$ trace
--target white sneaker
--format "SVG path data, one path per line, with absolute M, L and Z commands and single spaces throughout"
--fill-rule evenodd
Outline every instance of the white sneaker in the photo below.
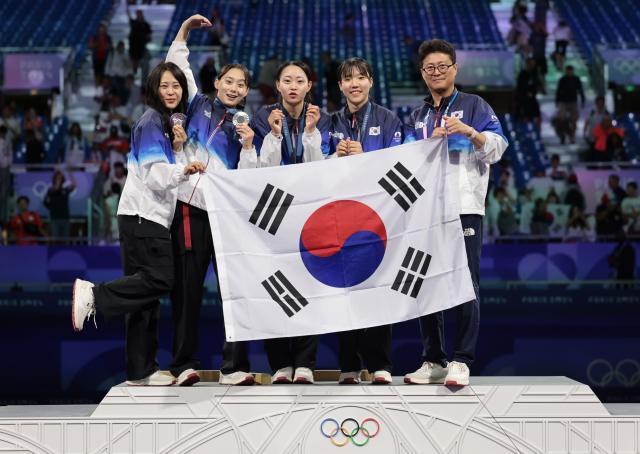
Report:
M 448 372 L 444 381 L 445 386 L 465 386 L 469 385 L 469 381 L 470 371 L 468 367 L 465 363 L 457 362 L 458 361 L 453 361 L 448 364 Z
M 342 372 L 340 373 L 338 383 L 342 385 L 347 384 L 345 385 L 358 384 L 360 383 L 360 378 L 361 372 L 359 371 L 357 372 Z
M 439 364 L 425 361 L 419 369 L 412 373 L 406 374 L 403 381 L 408 384 L 432 384 L 437 383 L 439 384 L 444 383 L 444 380 L 447 375 L 447 368 L 443 367 Z
M 191 386 L 196 383 L 200 382 L 200 376 L 197 371 L 191 368 L 185 370 L 177 377 L 176 382 L 178 386 Z
M 292 381 L 296 384 L 314 384 L 314 379 L 313 372 L 311 369 L 304 367 L 299 367 L 295 369 L 294 380 Z
M 374 371 L 372 378 L 372 384 L 390 384 L 392 381 L 392 377 L 391 375 L 388 371 L 384 370 Z
M 162 372 L 158 370 L 152 374 L 142 379 L 136 380 L 127 380 L 126 383 L 129 386 L 169 386 L 175 384 L 175 378 L 168 374 Z
M 253 385 L 255 382 L 254 376 L 249 373 L 241 371 L 236 371 L 236 372 L 225 374 L 220 373 L 219 380 L 219 384 L 224 385 L 247 386 Z
M 293 381 L 293 367 L 286 367 L 276 371 L 273 375 L 271 380 L 272 384 L 291 384 Z
M 96 312 L 93 291 L 94 284 L 84 280 L 76 279 L 73 286 L 72 301 L 72 324 L 75 331 L 81 331 L 83 328 L 84 322 L 93 316 L 94 325 L 97 327 L 95 316 Z

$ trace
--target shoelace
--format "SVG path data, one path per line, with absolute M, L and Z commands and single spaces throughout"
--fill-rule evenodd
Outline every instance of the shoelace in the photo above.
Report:
M 95 328 L 97 329 L 96 314 L 95 304 L 93 303 L 87 303 L 87 306 L 91 307 L 91 309 L 87 314 L 87 319 L 86 317 L 87 322 L 92 316 Z

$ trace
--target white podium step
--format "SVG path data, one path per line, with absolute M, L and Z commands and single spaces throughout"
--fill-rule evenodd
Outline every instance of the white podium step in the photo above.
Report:
M 340 452 L 403 453 L 609 453 L 640 453 L 640 414 L 610 413 L 587 386 L 564 377 L 473 377 L 470 387 L 448 388 L 441 385 L 405 386 L 398 377 L 390 386 L 319 384 L 240 387 L 226 387 L 211 383 L 200 383 L 195 386 L 154 388 L 114 386 L 88 417 L 89 408 L 69 413 L 61 405 L 59 417 L 50 412 L 28 416 L 24 409 L 13 418 L 0 408 L 0 452 L 66 452 L 113 453 L 128 452 L 175 453 L 265 453 L 292 454 L 333 452 L 341 445 Z M 340 425 L 351 439 L 338 432 L 330 438 Z M 356 431 L 356 426 L 364 424 L 365 430 Z

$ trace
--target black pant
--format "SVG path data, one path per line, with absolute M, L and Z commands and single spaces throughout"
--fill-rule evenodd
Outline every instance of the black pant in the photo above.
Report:
M 359 372 L 362 368 L 362 361 L 369 372 L 384 370 L 391 372 L 392 367 L 391 356 L 391 350 L 392 328 L 391 324 L 363 329 L 339 332 L 339 358 L 340 368 L 342 372 Z
M 273 372 L 286 367 L 305 367 L 314 370 L 316 362 L 316 356 L 318 341 L 318 336 L 314 335 L 312 336 L 302 336 L 287 338 L 280 338 L 268 339 L 264 341 L 264 347 L 268 358 L 269 364 Z
M 126 330 L 126 359 L 127 379 L 132 380 L 140 379 L 152 374 L 159 368 L 156 359 L 158 341 L 159 299 L 170 291 L 173 284 L 173 260 L 169 230 L 161 225 L 137 216 L 118 216 L 118 220 L 124 277 L 110 282 L 96 285 L 93 290 L 96 307 L 108 318 L 125 314 Z
M 173 349 L 173 360 L 169 368 L 175 377 L 188 368 L 199 369 L 201 364 L 195 357 L 198 346 L 198 327 L 206 275 L 209 263 L 213 263 L 217 279 L 217 271 L 212 236 L 207 212 L 184 203 L 178 202 L 171 229 L 173 250 L 175 258 L 175 285 L 171 294 L 174 330 Z M 220 371 L 225 374 L 237 371 L 249 371 L 249 362 L 246 342 L 225 342 L 223 348 L 223 360 Z
M 483 216 L 470 214 L 460 216 L 462 227 L 465 233 L 464 239 L 468 262 L 476 298 L 451 309 L 456 312 L 457 320 L 457 333 L 453 361 L 462 362 L 470 366 L 475 358 L 475 351 L 479 329 L 479 283 L 480 259 L 482 247 L 483 227 Z M 423 361 L 438 363 L 445 365 L 446 359 L 444 340 L 444 333 L 443 312 L 439 312 L 420 317 L 420 325 L 424 349 L 423 354 Z

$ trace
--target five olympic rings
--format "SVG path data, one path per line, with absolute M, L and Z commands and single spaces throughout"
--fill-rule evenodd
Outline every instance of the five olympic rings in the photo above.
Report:
M 353 418 L 345 418 L 340 425 L 334 418 L 325 418 L 320 425 L 320 430 L 323 436 L 330 439 L 331 443 L 339 447 L 345 446 L 350 441 L 356 446 L 361 447 L 367 444 L 371 438 L 377 436 L 380 430 L 380 424 L 375 418 L 367 418 L 360 422 Z M 335 425 L 328 434 L 325 430 L 325 423 L 331 423 Z M 370 431 L 374 429 L 374 427 L 367 429 L 365 426 L 368 422 L 375 426 L 375 433 Z M 335 437 L 338 433 L 342 433 L 344 440 L 340 441 Z M 356 439 L 359 434 L 362 434 L 364 438 Z

